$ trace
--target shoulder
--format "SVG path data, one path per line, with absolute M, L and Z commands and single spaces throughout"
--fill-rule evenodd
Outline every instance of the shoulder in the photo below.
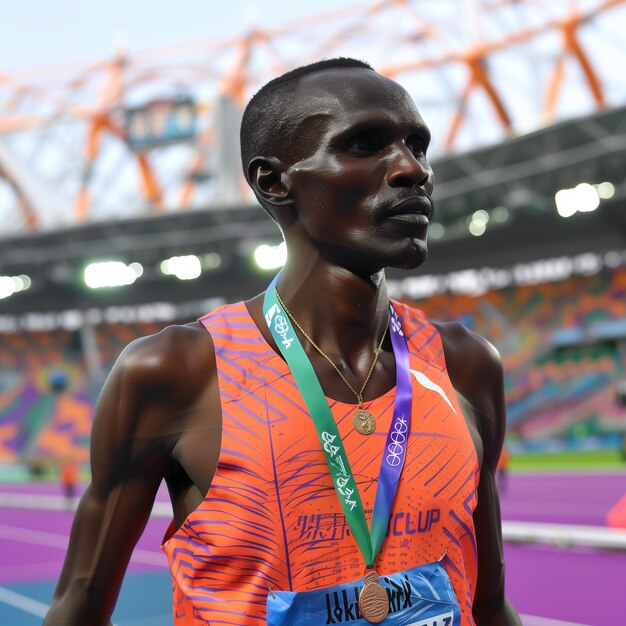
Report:
M 111 375 L 120 378 L 140 391 L 158 390 L 161 400 L 166 393 L 175 400 L 181 397 L 187 397 L 194 387 L 202 388 L 215 372 L 215 351 L 210 335 L 198 321 L 184 325 L 172 325 L 155 334 L 141 337 L 129 343 L 120 355 L 114 367 Z
M 456 374 L 474 378 L 479 377 L 487 382 L 491 377 L 502 376 L 502 360 L 499 352 L 495 346 L 483 337 L 475 333 L 459 323 L 453 322 L 433 322 L 441 337 L 448 367 L 453 367 Z
M 438 331 L 442 342 L 448 369 L 455 378 L 479 377 L 483 380 L 493 377 L 498 378 L 502 373 L 502 360 L 496 347 L 487 340 L 461 324 L 456 322 L 441 322 L 430 320 L 421 310 L 400 302 L 392 301 L 396 310 L 404 317 L 411 317 L 414 322 L 431 325 Z
M 158 477 L 162 477 L 167 457 L 187 428 L 192 409 L 204 396 L 216 379 L 212 345 L 209 335 L 200 324 L 194 323 L 183 326 L 170 326 L 158 333 L 134 340 L 122 352 L 112 369 L 99 397 L 94 414 L 91 442 L 91 458 L 93 483 L 105 491 L 109 483 L 120 480 L 134 470 L 147 477 L 158 466 Z

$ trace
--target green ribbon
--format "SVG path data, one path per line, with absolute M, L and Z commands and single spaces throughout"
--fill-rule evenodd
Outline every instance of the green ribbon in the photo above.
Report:
M 381 545 L 374 549 L 364 510 L 358 489 L 338 430 L 324 393 L 314 370 L 296 334 L 289 318 L 275 295 L 276 276 L 266 292 L 264 300 L 264 313 L 269 329 L 288 365 L 315 425 L 321 446 L 324 452 L 334 485 L 351 531 L 362 553 L 368 568 L 372 567 Z

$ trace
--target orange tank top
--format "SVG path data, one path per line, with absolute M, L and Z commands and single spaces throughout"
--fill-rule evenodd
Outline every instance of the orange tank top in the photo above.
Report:
M 220 457 L 212 484 L 202 503 L 174 533 L 171 525 L 163 545 L 172 573 L 175 626 L 225 625 L 250 626 L 265 625 L 267 590 L 305 591 L 360 579 L 364 570 L 364 561 L 347 525 L 314 427 L 286 363 L 266 342 L 242 302 L 221 307 L 200 320 L 210 333 L 215 347 L 222 412 L 222 437 Z M 405 465 L 390 516 L 388 532 L 375 565 L 380 576 L 438 560 L 447 551 L 445 564 L 460 605 L 462 626 L 474 626 L 472 607 L 477 575 L 477 552 L 473 522 L 479 476 L 477 454 L 448 377 L 440 335 L 419 310 L 393 302 L 408 340 L 413 395 L 411 428 Z M 350 419 L 357 405 L 329 400 L 370 523 L 385 439 L 392 419 L 394 389 L 364 406 L 377 417 L 377 431 L 366 437 L 355 430 Z

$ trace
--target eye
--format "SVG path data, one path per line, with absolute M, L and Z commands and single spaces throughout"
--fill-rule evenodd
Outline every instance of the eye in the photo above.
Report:
M 406 144 L 413 153 L 414 155 L 418 156 L 425 155 L 428 147 L 428 141 L 420 136 L 415 135 L 410 137 L 406 140 Z
M 348 141 L 348 151 L 359 154 L 369 154 L 378 151 L 383 147 L 383 143 L 379 136 L 374 132 L 369 131 L 358 134 Z

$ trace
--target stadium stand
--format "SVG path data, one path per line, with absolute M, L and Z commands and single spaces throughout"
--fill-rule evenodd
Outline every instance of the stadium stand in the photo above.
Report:
M 618 402 L 618 387 L 625 373 L 626 311 L 626 270 L 620 270 L 560 282 L 489 292 L 480 297 L 439 295 L 418 303 L 434 318 L 460 321 L 492 341 L 502 352 L 506 376 L 507 417 L 510 433 L 530 442 L 556 438 L 574 441 L 590 437 L 603 438 L 606 445 L 620 446 L 626 427 L 626 417 Z
M 560 440 L 572 445 L 593 439 L 597 445 L 619 446 L 626 431 L 626 415 L 618 400 L 618 389 L 626 370 L 626 268 L 587 277 L 579 277 L 560 282 L 490 291 L 479 297 L 449 294 L 439 294 L 414 303 L 435 319 L 459 321 L 492 341 L 503 355 L 510 435 L 532 447 L 546 441 Z M 3 383 L 0 393 L 0 461 L 18 460 L 43 463 L 68 458 L 86 461 L 93 405 L 102 380 L 88 380 L 79 332 L 55 331 L 3 334 L 0 343 L 0 367 Z M 108 371 L 123 348 L 133 339 L 160 331 L 163 323 L 101 324 L 94 327 L 98 355 L 104 371 Z

